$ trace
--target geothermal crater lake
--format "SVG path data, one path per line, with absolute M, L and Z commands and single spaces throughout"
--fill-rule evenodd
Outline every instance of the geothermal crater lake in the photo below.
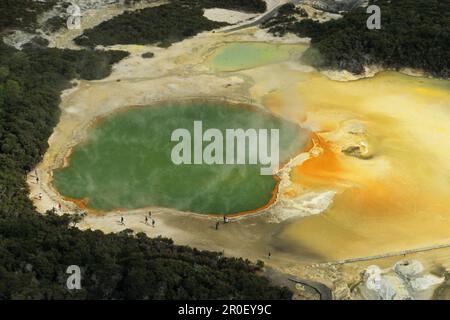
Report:
M 284 162 L 301 152 L 309 141 L 308 133 L 295 124 L 276 117 L 262 110 L 248 106 L 202 101 L 204 102 L 176 102 L 147 107 L 131 108 L 114 114 L 99 121 L 90 131 L 86 140 L 74 148 L 66 167 L 55 170 L 53 183 L 58 191 L 66 198 L 83 200 L 88 208 L 103 211 L 118 209 L 135 209 L 155 206 L 208 214 L 230 214 L 260 209 L 271 202 L 278 183 L 273 175 L 260 175 L 261 164 L 231 165 L 209 164 L 185 165 L 177 165 L 172 162 L 171 153 L 177 142 L 172 141 L 171 136 L 175 129 L 184 128 L 193 133 L 194 121 L 202 121 L 204 131 L 210 128 L 215 128 L 224 132 L 228 129 L 279 129 L 280 143 L 280 163 Z

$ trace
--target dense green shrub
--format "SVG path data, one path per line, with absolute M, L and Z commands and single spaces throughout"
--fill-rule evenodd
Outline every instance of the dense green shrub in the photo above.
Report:
M 216 22 L 209 20 L 203 16 L 204 8 L 208 8 L 217 7 L 252 12 L 263 12 L 267 9 L 265 2 L 261 0 L 172 0 L 171 3 L 155 7 L 146 8 L 141 10 L 131 11 L 126 12 L 91 29 L 86 30 L 83 35 L 75 39 L 75 43 L 82 46 L 94 47 L 98 45 L 131 44 L 156 44 L 163 47 L 171 46 L 171 44 L 193 36 L 200 32 L 212 30 L 227 25 L 227 23 Z
M 0 33 L 5 29 L 12 28 L 31 28 L 36 25 L 36 19 L 39 14 L 50 9 L 56 4 L 57 0 L 48 0 L 44 2 L 33 0 L 2 0 L 0 3 Z
M 380 5 L 381 10 L 382 30 L 369 30 L 365 24 L 369 16 L 364 7 L 345 14 L 343 18 L 323 23 L 316 22 L 308 19 L 294 22 L 287 20 L 285 16 L 280 17 L 279 23 L 273 20 L 265 26 L 275 34 L 282 35 L 288 32 L 292 32 L 300 36 L 312 38 L 312 46 L 304 55 L 305 60 L 318 68 L 345 69 L 354 73 L 362 73 L 365 66 L 374 64 L 393 69 L 410 68 L 421 69 L 435 76 L 446 78 L 450 76 L 450 0 L 371 0 L 372 4 Z
M 210 21 L 203 16 L 203 10 L 198 7 L 183 6 L 172 4 L 168 4 L 135 11 L 128 11 L 91 29 L 85 31 L 82 35 L 75 39 L 75 43 L 82 46 L 88 46 L 93 47 L 97 45 L 132 44 L 157 44 L 164 47 L 188 37 L 193 36 L 199 32 L 216 28 L 227 24 Z

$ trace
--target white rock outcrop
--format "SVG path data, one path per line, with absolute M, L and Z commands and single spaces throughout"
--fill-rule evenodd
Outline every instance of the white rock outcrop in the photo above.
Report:
M 392 268 L 383 270 L 375 265 L 370 266 L 365 270 L 364 279 L 364 283 L 360 287 L 360 291 L 364 298 L 368 299 L 389 300 L 407 300 L 421 298 L 421 293 L 443 282 L 445 279 L 429 274 L 424 274 L 424 266 L 417 260 L 405 260 L 397 262 Z

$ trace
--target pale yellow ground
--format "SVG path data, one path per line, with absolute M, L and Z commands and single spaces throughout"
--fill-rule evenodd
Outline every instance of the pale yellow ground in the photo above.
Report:
M 296 88 L 291 88 L 293 94 L 298 94 L 298 107 L 281 108 L 271 100 L 275 110 L 292 118 L 297 111 L 300 122 L 316 129 L 322 140 L 324 152 L 316 158 L 308 160 L 292 172 L 291 180 L 308 189 L 324 189 L 333 188 L 339 192 L 331 208 L 321 215 L 300 220 L 289 225 L 280 235 L 280 239 L 289 243 L 297 243 L 330 259 L 342 259 L 450 242 L 450 82 L 412 77 L 387 71 L 372 78 L 349 83 L 332 82 L 323 76 L 312 72 L 295 83 Z M 341 151 L 344 147 L 360 143 L 367 143 L 372 159 L 366 160 L 345 156 Z M 355 128 L 365 130 L 362 134 L 348 133 Z M 284 100 L 281 94 L 277 100 Z

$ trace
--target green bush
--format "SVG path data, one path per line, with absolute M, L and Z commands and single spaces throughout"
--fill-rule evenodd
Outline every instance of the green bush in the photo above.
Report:
M 369 16 L 366 12 L 366 8 L 360 8 L 345 14 L 343 18 L 322 23 L 310 20 L 294 21 L 286 21 L 286 17 L 281 17 L 276 24 L 273 20 L 266 27 L 275 34 L 282 35 L 288 32 L 292 32 L 302 37 L 312 37 L 311 47 L 305 54 L 306 61 L 320 69 L 343 69 L 356 73 L 361 73 L 367 65 L 380 65 L 386 68 L 395 69 L 407 68 L 422 69 L 434 76 L 446 78 L 450 77 L 450 0 L 372 0 L 371 3 L 381 7 L 382 30 L 369 30 L 366 25 Z

